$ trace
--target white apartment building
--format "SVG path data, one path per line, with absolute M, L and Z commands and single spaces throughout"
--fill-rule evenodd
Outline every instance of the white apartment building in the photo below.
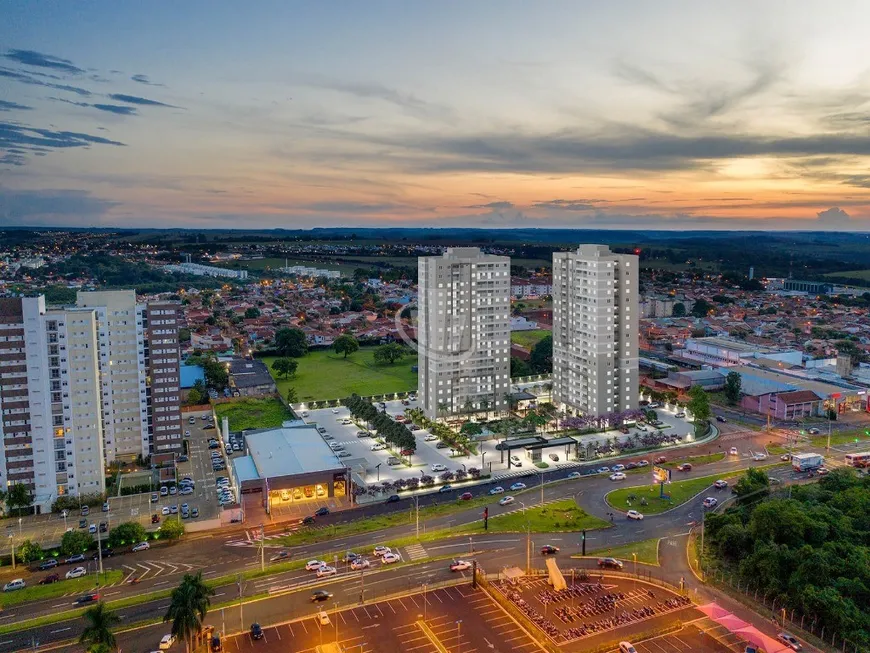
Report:
M 164 271 L 202 276 L 222 278 L 232 278 L 242 280 L 248 279 L 248 270 L 242 270 L 232 269 L 215 266 L 210 266 L 188 262 L 179 264 L 175 264 L 164 266 Z
M 105 492 L 105 479 L 97 331 L 97 318 L 95 311 L 87 309 L 68 309 L 46 310 L 44 297 L 0 299 L 0 434 L 3 443 L 0 449 L 0 479 L 6 487 L 22 482 L 32 490 L 37 512 L 47 512 L 56 497 L 67 494 L 100 493 Z
M 637 256 L 612 253 L 606 245 L 581 245 L 577 251 L 553 254 L 553 401 L 557 406 L 582 414 L 599 415 L 636 408 L 638 394 L 638 283 L 639 265 Z
M 98 338 L 99 344 L 106 461 L 111 462 L 117 459 L 129 461 L 140 455 L 144 457 L 152 453 L 180 451 L 182 439 L 180 408 L 179 348 L 178 341 L 178 310 L 173 302 L 138 304 L 134 290 L 78 292 L 77 306 L 91 308 L 96 312 L 99 322 Z
M 463 248 L 449 248 L 440 256 L 419 257 L 418 261 L 419 279 L 417 336 L 419 348 L 418 398 L 425 413 L 430 419 L 458 414 L 473 409 L 502 410 L 506 405 L 505 395 L 510 392 L 510 258 L 484 254 L 477 248 Z

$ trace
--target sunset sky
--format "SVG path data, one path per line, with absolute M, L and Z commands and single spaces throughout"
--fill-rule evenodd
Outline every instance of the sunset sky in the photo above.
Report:
M 621 2 L 473 0 L 328 2 L 187 0 L 89 2 L 6 0 L 0 22 L 0 225 L 238 228 L 382 225 L 687 229 L 783 229 L 870 230 L 870 4 L 865 1 Z

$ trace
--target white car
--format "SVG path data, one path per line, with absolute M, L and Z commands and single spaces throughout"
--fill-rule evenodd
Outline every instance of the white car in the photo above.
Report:
M 353 560 L 351 564 L 351 569 L 355 570 L 359 570 L 367 568 L 371 566 L 370 562 L 364 558 L 358 558 Z
M 450 564 L 450 571 L 464 571 L 469 569 L 472 567 L 472 563 L 468 561 L 462 560 L 456 560 Z
M 87 571 L 85 567 L 76 567 L 65 574 L 66 579 L 72 579 L 81 577 L 87 574 Z
M 424 437 L 424 441 L 425 441 L 429 442 L 438 440 L 438 436 L 437 436 L 433 434 L 429 434 Z
M 712 497 L 706 497 L 703 502 L 703 506 L 706 508 L 711 508 L 717 505 L 718 501 L 716 498 Z
M 681 412 L 677 412 L 675 415 L 676 418 L 686 418 L 686 413 L 683 411 L 679 411 Z
M 167 516 L 170 514 L 170 509 L 168 506 L 164 506 L 161 511 L 162 515 Z
M 617 472 L 610 475 L 609 478 L 612 481 L 618 481 L 625 480 L 627 475 L 621 472 Z
M 719 479 L 721 480 L 718 480 L 713 484 L 715 488 L 720 489 L 722 489 L 728 487 L 728 482 L 725 480 Z
M 527 486 L 524 483 L 520 482 L 516 482 L 510 486 L 511 491 L 516 491 L 526 489 Z
M 161 639 L 159 645 L 159 650 L 167 650 L 173 646 L 176 639 L 174 635 L 170 634 L 165 634 Z
M 625 470 L 625 465 L 621 464 L 616 464 L 618 465 L 615 465 L 610 469 L 614 472 L 621 472 Z
M 314 571 L 318 570 L 322 567 L 326 566 L 325 562 L 318 560 L 311 560 L 306 563 L 305 569 L 308 571 Z
M 509 505 L 515 502 L 515 501 L 514 497 L 510 496 L 504 496 L 498 503 L 502 506 Z
M 371 451 L 378 451 L 383 450 L 387 448 L 387 445 L 383 443 L 377 443 L 375 444 L 374 444 L 370 447 Z
M 150 545 L 147 541 L 143 541 L 131 548 L 133 552 L 137 552 L 150 549 Z
M 767 455 L 763 453 L 759 452 L 754 454 L 753 453 L 752 460 L 755 461 L 762 461 L 767 459 Z
M 381 545 L 377 545 L 373 551 L 373 555 L 380 557 L 392 552 L 390 547 L 385 546 Z
M 318 614 L 318 619 L 321 626 L 326 626 L 330 625 L 330 620 L 328 614 L 321 610 Z
M 729 455 L 739 455 L 739 453 L 737 447 L 731 447 L 729 450 Z
M 491 495 L 495 495 L 504 493 L 504 488 L 500 486 L 497 486 L 489 490 L 489 494 Z
M 567 477 L 569 479 L 578 479 L 582 477 L 582 475 L 579 471 L 575 471 L 570 473 Z
M 626 641 L 619 642 L 619 653 L 637 653 L 636 649 L 630 642 Z
M 332 411 L 333 414 L 338 414 L 340 412 L 339 409 L 335 408 L 333 408 Z
M 318 578 L 329 576 L 337 574 L 337 571 L 335 567 L 325 565 L 319 568 L 318 567 L 316 574 Z
M 401 556 L 395 553 L 386 553 L 382 558 L 382 563 L 387 564 L 395 563 L 401 560 Z
M 629 510 L 626 514 L 627 518 L 634 520 L 642 520 L 644 519 L 644 515 L 635 510 Z
M 510 462 L 514 465 L 520 466 L 522 465 L 522 461 L 518 456 L 514 455 L 513 455 L 511 456 L 510 457 Z
M 447 469 L 446 465 L 438 463 L 439 464 L 432 464 L 430 468 L 431 472 L 442 472 L 447 471 Z

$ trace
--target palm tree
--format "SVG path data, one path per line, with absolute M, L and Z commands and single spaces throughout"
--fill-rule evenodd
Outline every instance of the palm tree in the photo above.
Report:
M 195 574 L 185 574 L 180 585 L 173 590 L 171 596 L 171 601 L 163 621 L 172 623 L 171 633 L 175 636 L 184 639 L 187 651 L 189 652 L 191 641 L 201 632 L 204 620 L 210 605 L 210 596 L 214 595 L 214 590 L 207 586 L 203 580 L 201 570 Z
M 79 643 L 87 645 L 89 651 L 95 650 L 99 651 L 101 646 L 110 651 L 115 650 L 116 646 L 116 639 L 111 629 L 121 621 L 120 617 L 114 612 L 106 608 L 106 604 L 102 601 L 85 611 L 84 616 L 86 625 L 79 638 Z

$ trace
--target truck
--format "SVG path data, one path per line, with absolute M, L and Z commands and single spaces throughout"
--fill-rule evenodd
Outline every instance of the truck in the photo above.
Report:
M 800 454 L 794 454 L 791 459 L 793 469 L 796 471 L 801 472 L 809 471 L 817 469 L 824 465 L 824 458 L 821 454 L 811 453 L 804 453 Z

